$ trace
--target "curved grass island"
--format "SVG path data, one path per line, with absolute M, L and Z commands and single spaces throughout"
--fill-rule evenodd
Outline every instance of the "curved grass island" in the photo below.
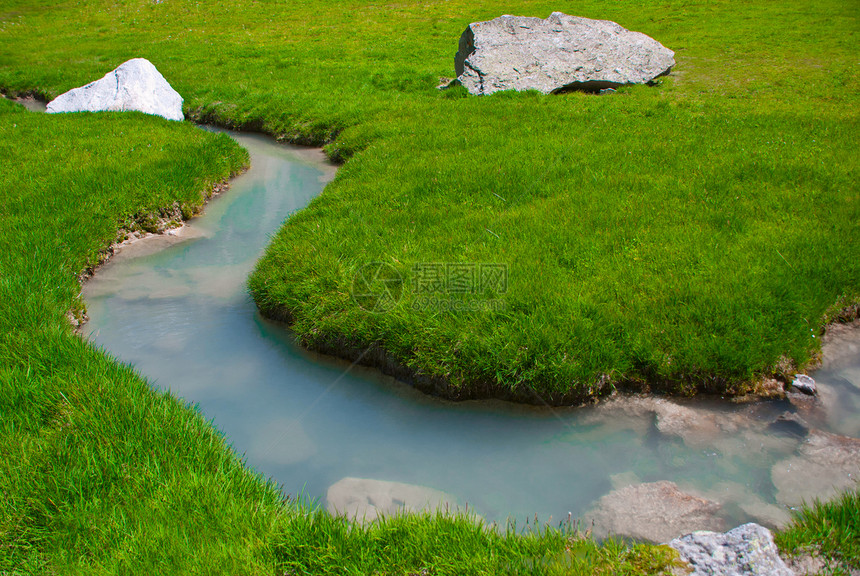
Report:
M 436 90 L 440 77 L 450 77 L 456 41 L 466 24 L 512 11 L 510 6 L 445 2 L 419 5 L 234 3 L 214 6 L 143 2 L 97 3 L 85 11 L 73 3 L 33 6 L 13 2 L 0 9 L 0 88 L 7 95 L 35 94 L 45 101 L 138 55 L 152 61 L 184 98 L 187 119 L 262 131 L 293 143 L 324 145 L 329 157 L 345 163 L 320 197 L 285 223 L 250 278 L 250 289 L 262 313 L 288 321 L 302 345 L 374 364 L 447 399 L 502 398 L 529 403 L 580 404 L 621 391 L 768 396 L 782 389 L 769 383 L 815 366 L 825 325 L 855 318 L 860 290 L 856 147 L 857 129 L 856 15 L 842 3 L 687 4 L 674 6 L 577 5 L 579 15 L 610 19 L 653 36 L 676 51 L 677 68 L 657 86 L 625 88 L 612 95 L 508 93 L 469 98 L 462 89 Z M 595 541 L 569 529 L 489 531 L 464 515 L 417 514 L 361 526 L 283 496 L 278 486 L 246 467 L 206 415 L 151 387 L 145 377 L 74 335 L 66 314 L 84 312 L 77 275 L 99 262 L 121 228 L 147 227 L 161 216 L 193 214 L 213 187 L 244 167 L 248 156 L 226 137 L 136 114 L 42 117 L 0 100 L 2 277 L 0 364 L 0 572 L 239 572 L 428 574 L 569 573 L 655 574 L 671 565 L 674 553 L 653 545 Z M 851 490 L 839 501 L 810 510 L 776 538 L 785 551 L 813 546 L 835 561 L 857 566 L 857 499 Z M 536 2 L 518 6 L 514 12 L 542 16 L 564 7 Z

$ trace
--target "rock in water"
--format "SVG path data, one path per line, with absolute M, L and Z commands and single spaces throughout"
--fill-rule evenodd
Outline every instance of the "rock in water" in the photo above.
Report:
M 773 422 L 769 426 L 769 430 L 781 433 L 786 433 L 800 437 L 804 437 L 810 432 L 810 426 L 802 417 L 795 413 L 786 411 Z
M 682 559 L 690 564 L 693 569 L 691 576 L 750 576 L 754 575 L 769 576 L 794 576 L 794 572 L 788 568 L 779 555 L 770 531 L 762 526 L 750 522 L 725 533 L 700 531 L 672 540 L 668 545 L 678 551 Z
M 797 374 L 791 385 L 801 392 L 808 395 L 815 395 L 817 392 L 815 381 L 807 375 L 801 374 Z
M 390 516 L 402 512 L 412 512 L 422 510 L 434 510 L 441 508 L 456 507 L 456 500 L 446 493 L 427 487 L 380 480 L 346 477 L 329 487 L 327 494 L 327 509 L 333 514 L 340 514 L 358 522 L 372 522 L 380 516 Z
M 855 488 L 860 477 L 860 440 L 828 433 L 820 430 L 810 430 L 797 454 L 775 464 L 771 470 L 771 479 L 776 491 L 775 497 L 779 503 L 789 506 L 797 506 L 804 501 L 811 502 L 816 498 L 824 500 L 830 499 L 847 490 Z
M 99 80 L 78 88 L 73 89 L 59 96 L 47 105 L 47 113 L 54 113 L 88 111 L 92 112 L 107 111 L 138 111 L 163 117 L 167 119 L 180 121 L 184 119 L 182 108 L 183 99 L 168 83 L 151 62 L 141 57 L 125 62 Z
M 703 528 L 724 529 L 723 520 L 717 516 L 721 508 L 719 504 L 681 491 L 676 484 L 666 481 L 655 482 L 623 487 L 603 496 L 596 504 L 595 508 L 584 515 L 586 522 L 592 522 L 595 536 L 601 538 L 611 534 L 658 542 L 666 541 L 675 535 Z
M 596 91 L 625 84 L 646 83 L 668 73 L 675 64 L 673 52 L 645 34 L 630 31 L 611 21 L 586 19 L 555 12 L 545 19 L 504 15 L 489 21 L 470 24 L 461 36 L 455 62 L 458 80 L 472 94 L 489 94 L 503 90 L 538 90 L 544 94 L 573 89 Z

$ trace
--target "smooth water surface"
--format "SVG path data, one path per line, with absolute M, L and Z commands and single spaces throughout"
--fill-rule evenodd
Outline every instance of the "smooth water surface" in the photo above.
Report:
M 604 493 L 627 483 L 672 480 L 683 488 L 721 497 L 728 521 L 750 521 L 751 515 L 733 503 L 754 494 L 763 502 L 776 507 L 770 467 L 797 452 L 801 439 L 769 432 L 765 425 L 792 406 L 786 401 L 741 405 L 696 403 L 697 408 L 718 418 L 740 418 L 747 425 L 728 427 L 736 432 L 693 441 L 658 430 L 654 412 L 632 408 L 541 409 L 496 402 L 451 403 L 427 397 L 375 371 L 313 354 L 298 348 L 285 328 L 260 317 L 244 285 L 256 259 L 287 216 L 307 204 L 334 174 L 320 153 L 282 146 L 262 137 L 236 134 L 235 138 L 252 152 L 252 168 L 176 238 L 160 238 L 157 252 L 151 244 L 132 245 L 104 267 L 84 288 L 90 319 L 85 328 L 88 338 L 121 360 L 135 365 L 153 384 L 199 406 L 255 469 L 275 479 L 289 495 L 301 494 L 325 502 L 327 488 L 347 476 L 392 481 L 430 487 L 445 492 L 489 520 L 534 517 L 559 519 L 584 514 Z M 860 437 L 860 363 L 856 354 L 841 362 L 837 370 L 816 375 L 838 412 L 820 414 L 814 426 Z

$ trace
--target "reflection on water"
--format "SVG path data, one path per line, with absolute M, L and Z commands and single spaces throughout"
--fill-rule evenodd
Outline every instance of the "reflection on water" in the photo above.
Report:
M 287 330 L 260 317 L 244 286 L 255 260 L 284 219 L 319 193 L 333 171 L 311 152 L 279 146 L 257 136 L 235 135 L 252 153 L 252 170 L 234 181 L 231 191 L 209 204 L 205 216 L 193 222 L 192 232 L 161 252 L 114 258 L 84 288 L 91 321 L 84 327 L 90 339 L 124 361 L 133 363 L 155 386 L 170 390 L 201 409 L 257 470 L 276 479 L 287 493 L 305 495 L 324 502 L 328 488 L 368 485 L 350 478 L 381 480 L 385 490 L 409 491 L 398 483 L 423 486 L 451 496 L 488 520 L 534 517 L 561 519 L 586 513 L 602 495 L 630 484 L 668 480 L 724 505 L 721 513 L 730 523 L 755 519 L 771 524 L 784 520 L 786 508 L 776 501 L 771 468 L 801 450 L 803 435 L 786 433 L 769 426 L 779 415 L 796 409 L 787 401 L 731 406 L 697 402 L 695 408 L 646 399 L 612 402 L 594 408 L 549 410 L 492 402 L 449 403 L 424 396 L 376 372 L 312 354 L 297 347 Z M 827 410 L 816 407 L 801 412 L 812 427 L 854 436 L 860 435 L 860 364 L 857 353 L 849 354 L 816 375 Z

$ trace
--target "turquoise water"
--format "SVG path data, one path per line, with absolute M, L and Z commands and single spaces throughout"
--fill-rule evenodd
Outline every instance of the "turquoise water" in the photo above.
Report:
M 284 220 L 318 194 L 334 174 L 318 152 L 286 147 L 255 135 L 233 135 L 252 152 L 252 167 L 179 236 L 131 245 L 100 270 L 84 291 L 90 317 L 85 336 L 123 361 L 134 364 L 157 388 L 166 389 L 201 409 L 253 468 L 276 480 L 289 495 L 303 494 L 324 504 L 328 488 L 345 477 L 365 478 L 426 486 L 446 493 L 488 520 L 534 517 L 560 519 L 585 514 L 599 497 L 628 482 L 669 480 L 724 502 L 723 514 L 731 523 L 755 519 L 736 504 L 751 494 L 777 508 L 769 472 L 774 463 L 797 452 L 800 439 L 766 432 L 765 425 L 790 407 L 787 401 L 737 405 L 696 402 L 695 407 L 707 416 L 740 418 L 745 423 L 729 434 L 701 432 L 695 441 L 660 431 L 652 411 L 630 408 L 548 409 L 493 402 L 452 403 L 430 398 L 377 372 L 301 350 L 284 327 L 261 318 L 246 291 L 245 281 L 259 255 Z M 814 425 L 854 436 L 860 435 L 860 374 L 857 357 L 851 356 L 830 372 L 817 375 L 834 407 L 833 416 L 822 415 Z

